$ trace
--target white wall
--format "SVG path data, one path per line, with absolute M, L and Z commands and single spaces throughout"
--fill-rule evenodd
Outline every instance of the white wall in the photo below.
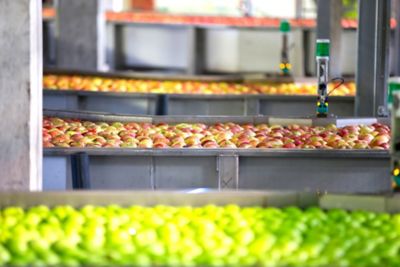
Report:
M 282 41 L 281 32 L 274 30 L 241 30 L 233 29 L 229 30 L 223 29 L 214 29 L 208 31 L 206 37 L 206 68 L 208 71 L 219 72 L 279 72 L 279 67 Z M 293 73 L 299 76 L 303 75 L 303 52 L 301 34 L 301 30 L 295 30 L 290 33 L 290 42 L 293 46 L 289 54 L 290 60 L 293 66 Z
M 164 0 L 156 0 L 155 5 L 157 10 L 166 12 L 182 14 L 193 14 L 214 15 L 237 16 L 241 16 L 241 13 L 239 9 L 240 0 Z M 254 16 L 260 17 L 264 16 L 267 17 L 290 18 L 295 17 L 295 0 L 252 0 Z

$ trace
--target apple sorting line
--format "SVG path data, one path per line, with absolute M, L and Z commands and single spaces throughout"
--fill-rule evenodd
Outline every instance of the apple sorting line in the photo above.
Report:
M 44 125 L 45 165 L 48 159 L 64 158 L 58 168 L 70 168 L 69 156 L 83 153 L 89 156 L 91 188 L 101 188 L 105 185 L 115 189 L 127 188 L 168 189 L 204 188 L 235 189 L 239 188 L 254 189 L 305 189 L 338 192 L 386 192 L 391 190 L 390 179 L 385 179 L 385 174 L 389 172 L 389 159 L 388 146 L 390 129 L 383 121 L 376 119 L 289 119 L 255 116 L 241 117 L 204 117 L 198 116 L 156 117 L 148 116 L 139 117 L 73 112 L 46 111 Z M 123 127 L 128 124 L 133 127 L 129 130 Z M 110 132 L 104 132 L 101 127 L 107 128 Z M 72 178 L 65 173 L 65 180 Z M 351 185 L 345 186 L 351 179 Z M 93 129 L 90 133 L 86 127 Z M 75 131 L 80 129 L 84 134 Z M 349 137 L 343 139 L 341 135 Z
M 52 75 L 48 74 L 43 77 L 43 87 L 48 89 L 59 90 L 93 91 L 106 92 L 154 93 L 175 94 L 215 94 L 219 95 L 224 94 L 257 94 L 280 95 L 316 95 L 317 89 L 316 85 L 312 83 L 267 83 L 253 82 L 241 83 L 227 82 L 195 81 L 157 80 L 141 79 L 113 78 L 89 76 L 69 75 Z M 332 96 L 355 96 L 355 83 L 348 83 L 332 92 Z M 330 83 L 330 90 L 335 86 Z
M 314 109 L 316 101 L 317 88 L 314 81 L 305 79 L 295 80 L 289 77 L 272 77 L 260 80 L 249 80 L 239 76 L 191 76 L 187 77 L 178 75 L 166 77 L 161 75 L 92 72 L 84 72 L 80 73 L 64 70 L 47 70 L 44 79 L 44 108 L 104 112 L 120 114 L 165 115 L 255 115 L 261 114 L 271 116 L 308 116 L 315 113 Z M 338 116 L 354 116 L 354 104 L 355 86 L 354 82 L 349 82 L 332 91 L 330 112 Z M 329 90 L 332 90 L 333 84 L 329 84 Z
M 161 123 L 157 124 L 130 122 L 125 123 L 117 122 L 112 123 L 84 121 L 77 119 L 63 119 L 55 117 L 45 117 L 43 121 L 43 146 L 47 148 L 54 147 L 98 147 L 155 148 L 274 148 L 323 149 L 388 149 L 390 140 L 390 129 L 387 125 L 376 123 L 369 125 L 355 125 L 339 127 L 333 124 L 325 126 L 310 126 L 291 124 L 286 126 L 262 124 L 255 125 L 251 124 L 219 123 L 208 125 L 201 123 L 185 123 L 173 124 Z

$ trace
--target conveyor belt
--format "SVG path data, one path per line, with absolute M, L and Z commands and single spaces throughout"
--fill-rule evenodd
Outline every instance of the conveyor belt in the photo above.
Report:
M 299 150 L 277 149 L 155 149 L 104 148 L 49 148 L 44 150 L 44 164 L 46 181 L 51 181 L 52 177 L 59 177 L 60 181 L 71 180 L 70 167 L 70 155 L 83 155 L 88 158 L 91 189 L 122 189 L 127 188 L 160 190 L 161 189 L 211 188 L 223 190 L 231 189 L 317 190 L 322 192 L 359 193 L 378 193 L 391 191 L 389 152 L 382 150 Z M 155 123 L 164 122 L 170 123 L 189 122 L 215 123 L 220 122 L 287 124 L 296 123 L 306 125 L 325 125 L 331 123 L 341 126 L 355 124 L 370 124 L 378 121 L 385 122 L 384 120 L 372 118 L 328 119 L 293 119 L 256 116 L 239 117 L 227 117 L 177 116 L 173 117 L 141 116 L 121 116 L 106 114 L 51 111 L 46 111 L 44 115 L 75 118 L 97 121 L 143 121 Z

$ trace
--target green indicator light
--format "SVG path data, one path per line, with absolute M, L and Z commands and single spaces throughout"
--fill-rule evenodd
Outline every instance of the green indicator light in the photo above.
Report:
M 391 80 L 393 81 L 389 81 L 388 86 L 388 104 L 391 105 L 393 104 L 393 93 L 395 92 L 399 92 L 400 90 L 400 81 L 398 80 Z
M 330 41 L 326 39 L 318 39 L 316 43 L 316 56 L 319 57 L 329 57 L 330 45 Z
M 282 20 L 280 24 L 280 31 L 283 32 L 290 32 L 291 28 L 289 21 L 285 20 Z

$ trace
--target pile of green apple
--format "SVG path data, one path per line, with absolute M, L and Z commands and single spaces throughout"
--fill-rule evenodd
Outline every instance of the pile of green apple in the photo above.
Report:
M 79 209 L 68 206 L 58 206 L 50 209 L 45 206 L 38 206 L 25 210 L 18 207 L 10 207 L 0 211 L 0 266 L 6 266 L 184 266 L 400 266 L 400 215 L 379 214 L 361 211 L 349 212 L 342 210 L 324 211 L 318 208 L 311 208 L 304 210 L 292 207 L 282 209 L 272 208 L 228 206 L 178 207 L 164 206 L 144 207 L 140 206 L 122 207 L 115 205 L 106 207 L 98 206 L 85 206 Z

